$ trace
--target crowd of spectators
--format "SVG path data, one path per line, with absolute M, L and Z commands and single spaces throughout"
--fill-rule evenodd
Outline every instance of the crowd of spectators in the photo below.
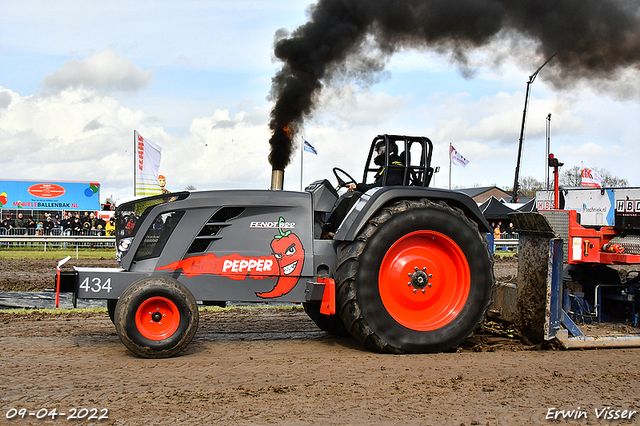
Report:
M 80 212 L 74 212 L 69 211 L 61 213 L 44 213 L 42 221 L 37 221 L 30 215 L 26 217 L 21 211 L 14 216 L 10 213 L 6 213 L 0 225 L 0 235 L 72 235 L 76 236 L 81 235 L 111 236 L 115 234 L 115 223 L 112 217 L 108 222 L 97 216 L 92 212 L 84 212 L 81 216 Z
M 491 225 L 494 235 L 494 239 L 508 238 L 510 239 L 517 238 L 514 227 L 513 223 L 510 222 L 508 225 L 505 224 L 501 221 L 496 222 L 492 222 Z

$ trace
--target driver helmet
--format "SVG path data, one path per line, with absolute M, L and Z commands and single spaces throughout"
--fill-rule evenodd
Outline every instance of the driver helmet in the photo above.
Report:
M 384 154 L 386 149 L 385 142 L 383 141 L 378 141 L 375 146 L 375 150 L 378 155 L 380 155 Z M 398 150 L 397 143 L 394 141 L 389 142 L 390 154 L 397 154 Z

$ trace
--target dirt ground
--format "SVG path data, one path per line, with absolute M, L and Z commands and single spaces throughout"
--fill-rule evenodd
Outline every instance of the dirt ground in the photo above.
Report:
M 200 325 L 194 340 L 179 357 L 159 360 L 137 359 L 120 342 L 106 312 L 65 311 L 58 313 L 0 311 L 0 425 L 52 424 L 177 425 L 237 424 L 424 425 L 640 424 L 640 349 L 562 351 L 546 346 L 530 346 L 521 341 L 513 330 L 489 322 L 456 352 L 420 355 L 380 355 L 365 350 L 349 338 L 335 338 L 317 329 L 300 307 L 279 308 L 201 309 Z M 2 261 L 2 291 L 51 288 L 51 266 L 32 261 Z M 505 281 L 515 273 L 514 262 L 496 262 L 496 277 Z M 79 261 L 84 266 L 111 266 L 108 261 Z M 58 417 L 35 418 L 56 409 Z M 604 419 L 608 415 L 632 417 L 628 420 Z M 87 421 L 86 417 L 94 414 L 108 419 Z M 74 414 L 84 416 L 85 420 L 68 419 Z M 22 419 L 19 410 L 26 409 Z

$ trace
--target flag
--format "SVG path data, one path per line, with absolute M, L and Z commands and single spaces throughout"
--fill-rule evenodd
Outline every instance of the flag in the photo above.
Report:
M 593 169 L 587 168 L 583 168 L 581 173 L 582 175 L 582 187 L 591 187 L 602 188 L 603 178 Z
M 317 155 L 317 151 L 310 143 L 305 140 L 304 141 L 304 151 L 306 151 L 314 154 Z
M 450 144 L 450 159 L 451 163 L 464 168 L 469 162 L 469 160 L 465 159 L 460 153 L 456 151 L 454 147 Z
M 135 162 L 135 195 L 143 195 L 145 196 L 158 195 L 162 193 L 158 180 L 161 157 L 161 147 L 149 140 L 142 137 L 138 132 L 134 130 Z

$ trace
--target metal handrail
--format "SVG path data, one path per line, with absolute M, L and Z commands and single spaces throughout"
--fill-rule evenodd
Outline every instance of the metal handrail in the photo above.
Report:
M 9 243 L 12 242 L 35 243 L 115 243 L 115 236 L 86 236 L 78 235 L 80 236 L 68 235 L 0 235 L 0 243 L 5 242 Z
M 76 254 L 76 260 L 79 256 L 79 251 L 80 245 L 91 245 L 91 247 L 100 246 L 107 248 L 115 248 L 116 239 L 115 236 L 85 236 L 63 235 L 0 235 L 0 246 L 12 246 L 20 248 L 28 245 L 38 244 L 42 244 L 43 251 L 47 251 L 47 246 L 56 246 L 60 248 L 71 248 L 67 246 L 75 246 Z

